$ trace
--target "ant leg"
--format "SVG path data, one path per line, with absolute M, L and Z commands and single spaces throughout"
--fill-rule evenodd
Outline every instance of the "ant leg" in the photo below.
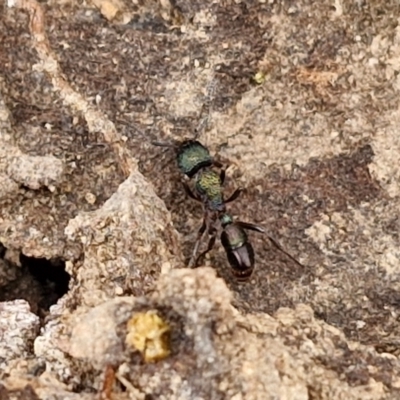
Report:
M 221 169 L 223 168 L 223 164 L 219 162 L 214 159 L 213 158 L 212 162 L 214 166 Z
M 233 201 L 237 199 L 242 192 L 244 191 L 244 188 L 237 188 L 233 193 L 228 199 L 224 201 L 224 203 L 228 203 Z M 252 228 L 247 228 L 250 229 Z
M 207 249 L 200 254 L 197 258 L 195 264 L 196 265 L 204 258 L 206 254 L 212 250 L 215 244 L 216 240 L 217 230 L 215 229 L 210 233 L 211 235 L 211 237 L 208 244 Z
M 224 168 L 223 169 L 221 164 L 221 170 L 220 175 L 221 187 L 224 184 L 226 173 L 225 174 L 226 170 Z
M 304 266 L 295 258 L 290 254 L 283 249 L 276 239 L 268 235 L 267 236 L 270 241 L 275 247 L 298 265 L 304 268 Z M 252 224 L 238 221 L 236 223 L 245 229 L 248 229 L 262 233 L 266 233 L 265 229 L 259 226 Z
M 194 194 L 190 188 L 187 183 L 183 182 L 182 183 L 182 184 L 188 196 L 197 201 L 201 201 L 201 199 Z
M 193 268 L 196 266 L 197 260 L 196 256 L 201 242 L 201 240 L 207 227 L 207 222 L 206 217 L 205 217 L 201 226 L 197 234 L 195 245 L 188 266 L 188 268 Z
M 240 225 L 242 228 L 251 230 L 256 231 L 262 233 L 266 233 L 265 229 L 261 227 L 254 224 L 244 222 L 240 221 L 237 221 L 236 224 Z
M 268 238 L 273 245 L 290 259 L 296 263 L 299 266 L 303 268 L 305 267 L 295 258 L 290 254 L 284 250 L 276 240 L 268 235 L 267 236 Z

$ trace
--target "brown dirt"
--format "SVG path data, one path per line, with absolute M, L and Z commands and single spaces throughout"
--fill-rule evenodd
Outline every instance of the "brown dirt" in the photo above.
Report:
M 0 200 L 0 242 L 6 247 L 37 258 L 60 258 L 70 263 L 72 293 L 80 293 L 76 301 L 92 306 L 112 295 L 97 294 L 89 301 L 91 282 L 100 279 L 120 285 L 124 294 L 142 295 L 152 291 L 162 266 L 144 268 L 136 283 L 122 284 L 124 269 L 118 279 L 108 270 L 91 277 L 88 259 L 100 255 L 64 230 L 76 216 L 99 211 L 131 173 L 142 173 L 153 191 L 166 205 L 157 204 L 151 229 L 158 232 L 157 221 L 167 229 L 162 234 L 168 261 L 173 268 L 181 266 L 180 247 L 187 262 L 202 217 L 201 208 L 185 196 L 172 153 L 150 145 L 136 129 L 159 139 L 191 137 L 203 116 L 208 82 L 213 81 L 209 126 L 200 139 L 227 168 L 227 194 L 239 186 L 247 187 L 245 193 L 229 208 L 238 219 L 264 226 L 288 252 L 301 262 L 302 268 L 274 248 L 263 234 L 249 234 L 256 251 L 256 269 L 250 281 L 242 285 L 234 280 L 219 242 L 205 263 L 215 269 L 233 293 L 233 305 L 244 314 L 277 312 L 282 307 L 294 308 L 303 303 L 311 307 L 317 320 L 322 320 L 345 334 L 346 339 L 395 356 L 391 362 L 397 365 L 399 349 L 400 262 L 399 243 L 400 181 L 398 125 L 399 120 L 400 8 L 397 1 L 337 2 L 173 1 L 169 9 L 164 2 L 103 2 L 49 1 L 41 4 L 45 16 L 44 27 L 49 41 L 40 42 L 40 30 L 29 21 L 29 0 L 16 0 L 16 7 L 0 4 L 0 96 L 10 114 L 12 145 L 28 156 L 53 156 L 63 161 L 64 173 L 52 188 L 43 184 L 37 191 L 19 183 L 12 196 Z M 365 385 L 371 378 L 383 384 L 389 397 L 399 395 L 392 383 L 395 369 L 390 363 L 377 366 L 358 350 L 345 349 L 339 358 L 321 355 L 318 361 L 350 386 Z M 118 222 L 111 222 L 109 236 L 119 237 Z M 259 85 L 252 78 L 261 71 L 266 80 Z M 141 179 L 133 180 L 139 193 L 145 185 Z M 53 51 L 59 67 L 55 66 L 46 46 Z M 85 261 L 89 272 L 76 272 Z M 351 372 L 349 365 L 364 364 Z M 152 193 L 146 204 L 152 204 Z

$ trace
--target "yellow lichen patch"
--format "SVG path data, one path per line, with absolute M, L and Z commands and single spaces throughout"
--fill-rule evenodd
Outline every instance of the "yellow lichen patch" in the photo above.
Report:
M 146 363 L 147 362 L 155 362 L 165 358 L 170 354 L 169 339 L 169 333 L 170 329 L 169 325 L 160 318 L 154 310 L 145 312 L 137 313 L 128 321 L 127 325 L 128 333 L 126 337 L 126 342 L 128 346 L 133 347 L 141 353 Z
M 266 76 L 264 72 L 260 71 L 254 75 L 252 79 L 256 84 L 260 85 L 264 83 L 266 79 Z

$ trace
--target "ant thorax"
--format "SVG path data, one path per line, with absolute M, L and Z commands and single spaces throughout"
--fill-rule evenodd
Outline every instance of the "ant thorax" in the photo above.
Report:
M 223 197 L 222 184 L 220 174 L 216 172 L 210 168 L 202 168 L 195 176 L 195 190 L 198 195 L 202 200 L 203 204 L 207 204 L 207 208 L 211 211 L 224 212 L 226 208 Z

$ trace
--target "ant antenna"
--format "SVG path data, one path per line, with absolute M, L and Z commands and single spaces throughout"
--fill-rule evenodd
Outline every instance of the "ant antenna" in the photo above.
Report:
M 141 136 L 146 140 L 149 141 L 149 139 L 145 133 L 135 125 L 132 125 L 133 129 Z
M 176 144 L 167 142 L 162 142 L 154 139 L 155 135 L 154 136 L 155 125 L 153 124 L 151 131 L 148 136 L 140 129 L 135 125 L 132 125 L 135 131 L 143 138 L 148 142 L 154 146 L 171 148 L 176 149 Z
M 155 141 L 151 140 L 150 143 L 155 146 L 161 147 L 165 147 L 169 148 L 176 149 L 176 145 L 172 144 L 173 143 L 163 142 Z
M 198 126 L 195 130 L 195 134 L 194 139 L 196 140 L 204 131 L 208 127 L 211 115 L 212 109 L 212 104 L 215 94 L 217 85 L 217 81 L 215 78 L 215 71 L 213 70 L 211 77 L 206 88 L 206 95 L 205 100 L 202 107 L 200 115 L 202 115 L 205 109 L 208 109 L 206 116 L 201 119 Z
M 269 235 L 265 229 L 259 226 L 253 224 L 240 221 L 236 221 L 238 225 L 245 229 L 249 229 L 255 231 L 265 234 L 266 236 L 275 247 L 276 248 L 299 266 L 303 268 L 305 268 L 303 264 L 302 264 L 294 257 L 289 253 L 283 249 L 276 239 Z

